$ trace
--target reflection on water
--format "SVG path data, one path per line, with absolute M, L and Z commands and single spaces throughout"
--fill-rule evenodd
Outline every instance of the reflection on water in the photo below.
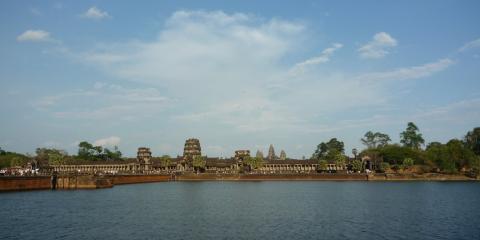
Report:
M 116 186 L 111 189 L 67 191 L 41 191 L 1 193 L 2 217 L 0 221 L 0 239 L 480 239 L 480 183 L 410 182 L 280 182 L 174 182 Z

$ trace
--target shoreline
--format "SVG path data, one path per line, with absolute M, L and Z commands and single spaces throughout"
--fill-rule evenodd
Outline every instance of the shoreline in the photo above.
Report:
M 68 175 L 59 176 L 57 182 L 56 189 L 61 190 L 90 189 L 112 188 L 116 185 L 161 182 L 190 181 L 355 181 L 378 182 L 403 182 L 422 181 L 431 182 L 435 181 L 442 182 L 475 182 L 480 181 L 478 177 L 474 178 L 459 174 L 439 174 L 435 173 L 419 174 L 393 174 L 389 173 L 385 174 L 340 174 L 336 173 L 326 174 L 239 174 L 186 173 L 178 175 L 168 174 L 146 175 L 105 175 L 101 176 L 87 175 Z M 21 191 L 47 189 L 52 189 L 50 176 L 0 176 L 0 192 Z

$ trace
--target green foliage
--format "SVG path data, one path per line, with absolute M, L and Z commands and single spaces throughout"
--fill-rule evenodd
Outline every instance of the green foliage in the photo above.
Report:
M 95 146 L 85 141 L 79 142 L 78 158 L 85 160 L 97 161 L 100 160 L 121 160 L 122 153 L 119 150 L 117 146 L 115 146 L 113 151 L 107 148 L 103 148 L 102 146 Z
M 480 127 L 476 127 L 471 131 L 468 132 L 465 137 L 464 140 L 466 147 L 473 151 L 477 156 L 480 156 Z
M 79 143 L 78 157 L 85 160 L 94 160 L 95 152 L 95 150 L 93 145 L 85 141 L 83 141 Z
M 160 162 L 162 167 L 168 167 L 171 163 L 171 157 L 168 155 L 162 155 L 164 156 L 160 157 Z
M 389 163 L 387 162 L 382 162 L 380 165 L 380 170 L 384 172 L 390 170 L 390 168 L 391 168 Z
M 245 157 L 243 161 L 244 164 L 250 166 L 251 169 L 257 169 L 263 167 L 264 163 L 264 159 L 260 157 Z
M 15 156 L 11 158 L 10 162 L 10 166 L 13 167 L 22 167 L 24 164 L 24 162 L 23 162 L 21 157 Z
M 206 164 L 206 159 L 204 159 L 204 157 L 197 155 L 193 157 L 193 159 L 192 163 L 194 168 L 201 169 L 205 168 Z
M 352 168 L 354 172 L 358 172 L 358 171 L 362 172 L 363 170 L 363 163 L 359 160 L 354 160 L 352 163 Z
M 342 141 L 338 141 L 336 138 L 332 138 L 327 143 L 323 142 L 318 145 L 317 148 L 312 156 L 312 159 L 320 160 L 321 159 L 329 160 L 333 161 L 335 156 L 339 153 L 343 154 L 344 152 L 344 144 Z
M 379 156 L 383 158 L 383 161 L 388 163 L 392 165 L 402 164 L 403 160 L 406 158 L 410 158 L 414 160 L 414 162 L 421 164 L 423 162 L 421 152 L 405 146 L 401 146 L 397 144 L 392 144 L 394 145 L 387 145 L 381 148 L 376 149 L 375 151 L 377 151 Z
M 104 148 L 103 150 L 103 154 L 100 153 L 99 156 L 105 160 L 121 160 L 122 154 L 119 150 L 117 146 L 115 146 L 113 151 L 109 150 L 108 148 Z
M 478 166 L 479 159 L 470 148 L 466 146 L 462 141 L 456 139 L 452 139 L 446 144 L 442 144 L 437 142 L 433 142 L 428 145 L 426 151 L 426 155 L 429 161 L 433 162 L 437 166 L 443 171 L 446 172 L 452 173 L 457 171 L 463 167 L 467 167 L 474 168 Z
M 57 165 L 64 164 L 66 160 L 68 155 L 66 151 L 56 149 L 42 148 L 37 148 L 36 151 L 36 156 L 35 158 L 37 162 L 43 163 L 47 163 L 50 165 Z
M 402 166 L 406 169 L 408 169 L 414 165 L 414 160 L 411 158 L 405 158 L 403 161 Z
M 404 146 L 417 150 L 423 145 L 425 141 L 420 133 L 418 128 L 413 122 L 409 122 L 405 131 L 403 131 L 400 135 L 401 140 L 400 141 Z
M 2 150 L 1 152 L 0 150 L 0 168 L 10 167 L 21 166 L 25 166 L 29 159 L 29 157 L 20 153 L 10 152 Z
M 340 153 L 337 153 L 334 157 L 334 162 L 337 166 L 341 167 L 345 166 L 346 160 L 346 156 Z
M 319 166 L 320 170 L 324 171 L 328 169 L 327 168 L 328 162 L 325 160 L 319 160 Z
M 362 143 L 368 147 L 366 148 L 373 149 L 379 147 L 385 146 L 386 145 L 391 141 L 390 137 L 386 134 L 381 133 L 379 132 L 373 133 L 372 131 L 368 131 L 361 140 Z

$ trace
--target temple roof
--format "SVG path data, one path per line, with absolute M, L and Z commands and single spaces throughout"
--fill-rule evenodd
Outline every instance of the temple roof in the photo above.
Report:
M 63 164 L 66 165 L 108 165 L 123 164 L 138 163 L 137 159 L 135 158 L 126 158 L 128 159 L 120 160 L 105 160 L 97 161 L 85 160 L 77 159 L 69 161 Z
M 286 160 L 267 160 L 266 159 L 265 164 L 316 164 L 319 163 L 315 160 L 304 160 L 292 159 L 288 159 Z

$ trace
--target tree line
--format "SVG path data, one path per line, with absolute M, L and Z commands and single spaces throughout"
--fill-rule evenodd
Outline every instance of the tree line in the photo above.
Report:
M 83 141 L 78 144 L 78 150 L 77 155 L 69 155 L 66 151 L 53 148 L 37 148 L 35 152 L 35 156 L 33 156 L 17 153 L 5 151 L 0 148 L 0 168 L 9 167 L 18 167 L 25 166 L 31 159 L 33 164 L 37 166 L 44 165 L 57 165 L 69 163 L 79 163 L 87 161 L 114 161 L 123 160 L 121 151 L 116 145 L 112 150 L 108 148 L 100 146 L 95 146 L 87 141 Z
M 377 169 L 380 171 L 391 170 L 408 169 L 417 164 L 422 172 L 439 171 L 449 173 L 454 173 L 463 170 L 470 170 L 478 173 L 480 170 L 480 127 L 477 127 L 467 133 L 463 139 L 451 139 L 447 143 L 433 142 L 428 143 L 424 149 L 425 141 L 419 129 L 413 122 L 409 122 L 405 130 L 400 133 L 400 143 L 391 143 L 391 139 L 388 134 L 369 131 L 365 133 L 364 137 L 359 140 L 366 147 L 359 154 L 357 149 L 352 149 L 353 159 L 349 164 L 354 171 L 361 171 L 365 168 L 364 163 L 356 156 L 367 156 L 374 162 L 378 164 Z M 323 142 L 318 145 L 311 158 L 318 161 L 321 167 L 329 163 L 343 164 L 346 158 L 344 150 L 344 143 L 336 138 L 332 138 L 327 142 Z

